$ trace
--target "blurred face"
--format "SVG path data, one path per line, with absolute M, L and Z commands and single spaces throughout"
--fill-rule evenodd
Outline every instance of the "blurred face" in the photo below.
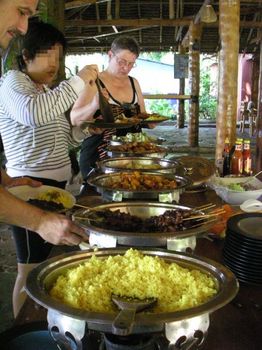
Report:
M 109 53 L 109 62 L 110 68 L 114 74 L 119 75 L 128 75 L 131 70 L 135 65 L 137 57 L 136 55 L 128 50 L 119 50 L 115 52 L 114 52 L 110 50 Z
M 35 12 L 38 4 L 38 0 L 0 0 L 0 47 L 3 49 L 7 48 L 8 45 L 13 38 L 20 34 L 25 34 L 27 30 L 28 26 L 28 21 L 29 17 L 33 15 Z
M 40 84 L 45 84 L 49 85 L 53 82 L 56 77 L 59 68 L 59 64 L 60 58 L 62 54 L 62 46 L 59 44 L 57 44 L 48 49 L 40 52 L 36 54 L 35 58 L 31 60 L 24 57 L 24 60 L 26 64 L 26 72 L 35 83 Z

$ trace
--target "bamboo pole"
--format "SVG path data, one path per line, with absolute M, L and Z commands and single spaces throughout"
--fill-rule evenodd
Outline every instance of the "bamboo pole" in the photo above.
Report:
M 231 146 L 235 143 L 236 133 L 237 98 L 238 70 L 239 37 L 240 5 L 240 0 L 219 0 L 219 27 L 221 43 L 221 49 L 219 55 L 219 73 L 218 96 L 218 104 L 216 130 L 216 162 L 221 159 L 224 146 L 225 138 L 228 137 L 230 141 Z
M 191 93 L 191 96 L 189 112 L 188 138 L 189 146 L 193 147 L 197 147 L 199 139 L 199 91 L 200 69 L 200 46 L 201 28 L 202 28 L 200 24 L 195 24 L 191 22 L 189 30 L 189 85 Z
M 177 127 L 180 128 L 184 128 L 185 120 L 185 103 L 184 99 L 178 101 L 178 114 Z M 185 78 L 180 78 L 179 81 L 179 94 L 182 95 L 185 93 Z M 179 45 L 179 54 L 185 54 L 185 48 L 181 45 Z

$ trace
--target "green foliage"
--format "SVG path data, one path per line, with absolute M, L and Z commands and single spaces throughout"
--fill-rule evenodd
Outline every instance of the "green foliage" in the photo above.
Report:
M 166 52 L 144 52 L 139 55 L 140 58 L 142 58 L 153 61 L 158 62 L 162 62 L 163 57 L 166 55 Z
M 154 113 L 158 113 L 158 114 L 170 117 L 172 120 L 174 117 L 174 111 L 172 107 L 172 106 L 168 100 L 164 100 L 160 99 L 161 100 L 146 100 L 146 110 L 149 112 Z
M 42 0 L 42 1 L 39 2 L 38 7 L 39 16 L 42 21 L 47 22 L 48 22 L 48 10 L 46 2 Z
M 205 58 L 203 58 L 201 66 L 200 75 L 200 86 L 199 109 L 199 118 L 205 120 L 216 120 L 217 98 L 213 95 L 216 90 L 216 83 L 211 81 L 210 71 L 209 66 L 210 68 L 210 63 L 205 62 Z M 213 63 L 213 61 L 210 62 Z

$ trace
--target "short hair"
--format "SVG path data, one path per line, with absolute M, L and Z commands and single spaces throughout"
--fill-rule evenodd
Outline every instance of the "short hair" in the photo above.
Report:
M 41 21 L 37 21 L 34 19 L 31 21 L 29 21 L 28 30 L 26 34 L 21 38 L 21 44 L 20 46 L 21 50 L 21 54 L 17 58 L 18 65 L 20 70 L 23 70 L 26 66 L 23 57 L 22 52 L 25 51 L 26 57 L 29 59 L 34 59 L 37 53 L 41 52 L 43 50 L 47 50 L 56 44 L 60 44 L 63 48 L 63 52 L 65 53 L 67 46 L 66 40 L 64 34 L 54 26 L 48 23 Z
M 137 41 L 132 37 L 128 36 L 119 36 L 112 42 L 111 46 L 111 50 L 114 52 L 116 52 L 120 50 L 128 50 L 134 54 L 138 57 L 140 53 L 140 48 Z

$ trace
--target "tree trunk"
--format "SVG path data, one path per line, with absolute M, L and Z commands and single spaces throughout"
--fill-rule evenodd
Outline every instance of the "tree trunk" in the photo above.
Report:
M 201 28 L 201 24 L 195 24 L 191 22 L 189 30 L 189 85 L 191 93 L 191 97 L 189 111 L 188 141 L 190 147 L 198 147 L 199 135 L 199 91 L 200 69 L 200 46 Z
M 236 133 L 237 100 L 238 70 L 239 37 L 240 4 L 239 0 L 232 1 L 230 0 L 219 0 L 219 27 L 221 43 L 221 49 L 219 55 L 219 73 L 218 96 L 218 104 L 216 130 L 216 159 L 217 161 L 222 158 L 222 154 L 224 147 L 225 138 L 228 137 L 231 146 L 235 143 Z

